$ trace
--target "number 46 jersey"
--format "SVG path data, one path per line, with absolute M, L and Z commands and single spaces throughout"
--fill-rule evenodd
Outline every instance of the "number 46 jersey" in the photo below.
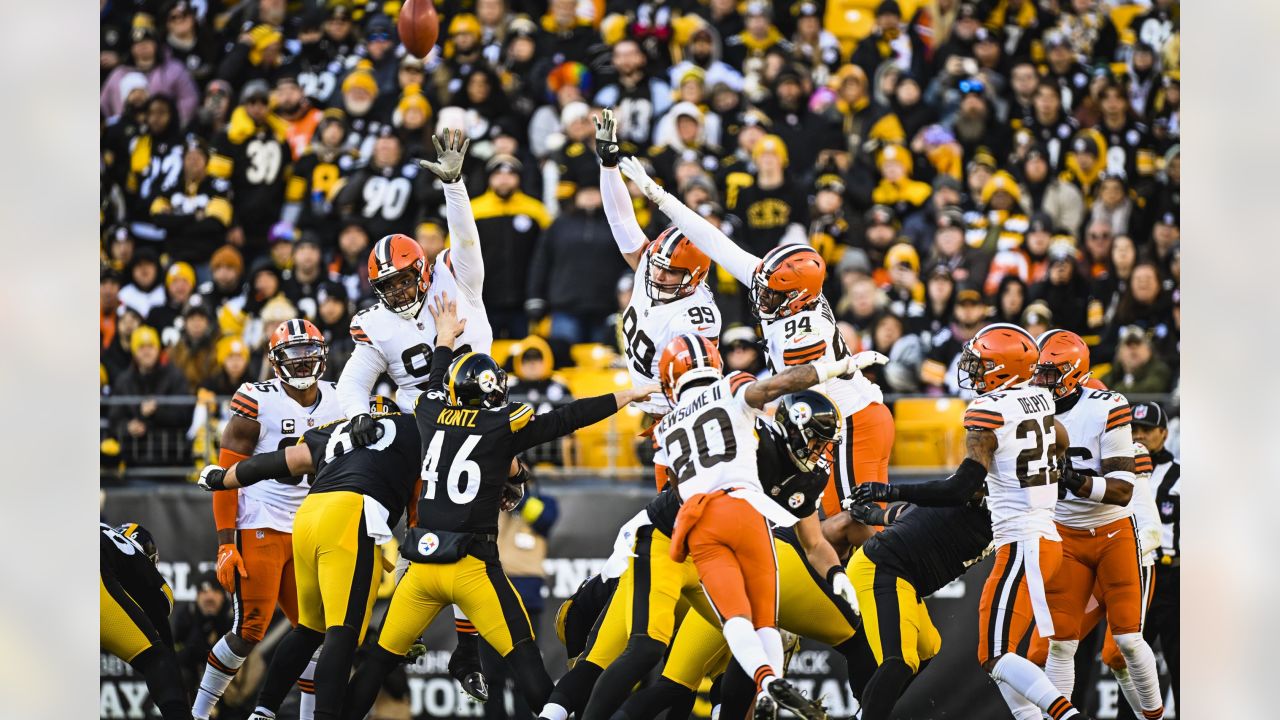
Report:
M 701 335 L 716 343 L 720 335 L 721 317 L 710 289 L 700 282 L 689 296 L 658 305 L 648 295 L 646 283 L 651 253 L 647 249 L 636 266 L 631 299 L 619 325 L 633 388 L 658 382 L 658 361 L 662 350 L 677 335 L 689 333 Z M 641 411 L 655 415 L 666 414 L 671 408 L 664 396 L 659 392 L 651 395 L 647 401 L 635 405 Z
M 988 469 L 986 502 L 992 518 L 994 540 L 997 545 L 1038 538 L 1060 540 L 1054 522 L 1054 508 L 1058 498 L 1056 481 L 1050 473 L 1049 447 L 1054 441 L 1054 402 L 1048 389 L 1023 385 L 1004 391 L 984 394 L 971 402 L 963 418 L 965 430 L 985 430 L 995 433 L 997 444 L 992 464 Z
M 299 438 L 309 430 L 322 426 L 342 417 L 334 382 L 318 381 L 318 399 L 313 407 L 302 407 L 286 393 L 279 378 L 263 382 L 242 384 L 230 402 L 230 409 L 235 414 L 259 424 L 258 439 L 253 451 L 254 455 L 275 451 L 297 443 Z M 311 477 L 304 475 L 255 483 L 238 491 L 236 529 L 268 528 L 291 534 L 294 515 L 308 491 Z

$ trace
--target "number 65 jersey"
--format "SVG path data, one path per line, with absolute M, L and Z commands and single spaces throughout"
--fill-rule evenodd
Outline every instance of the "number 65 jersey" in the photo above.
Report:
M 335 383 L 327 381 L 318 381 L 318 396 L 315 406 L 308 408 L 300 405 L 286 393 L 279 378 L 263 382 L 242 384 L 231 400 L 230 409 L 235 414 L 259 424 L 258 439 L 253 451 L 254 455 L 276 451 L 295 444 L 308 431 L 343 417 L 338 401 Z M 310 486 L 311 476 L 305 475 L 260 482 L 238 490 L 236 529 L 270 528 L 285 533 L 292 533 L 293 519 Z
M 1041 538 L 1060 540 L 1054 522 L 1054 507 L 1058 500 L 1056 479 L 1050 474 L 1049 449 L 1055 438 L 1054 402 L 1048 389 L 1026 385 L 980 396 L 971 402 L 962 420 L 965 430 L 985 430 L 995 433 L 997 445 L 986 479 L 987 493 L 986 504 L 991 513 L 994 539 L 997 546 L 1017 541 Z
M 657 304 L 649 297 L 646 286 L 651 250 L 646 250 L 637 264 L 631 298 L 619 325 L 633 388 L 658 383 L 658 362 L 661 350 L 677 335 L 689 333 L 701 335 L 715 342 L 719 340 L 721 327 L 721 316 L 710 290 L 705 283 L 699 283 L 691 294 L 670 302 Z M 663 415 L 672 409 L 662 392 L 655 392 L 647 401 L 635 404 L 641 411 L 654 415 Z

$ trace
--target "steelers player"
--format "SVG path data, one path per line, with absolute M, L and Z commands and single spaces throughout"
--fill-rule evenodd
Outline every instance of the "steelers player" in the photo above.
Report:
M 100 523 L 100 640 L 102 649 L 126 661 L 145 678 L 150 696 L 165 720 L 190 720 L 168 619 L 173 603 L 172 591 L 155 566 L 159 554 L 150 533 L 136 523 L 127 523 L 115 528 Z
M 630 195 L 618 167 L 619 150 L 615 115 L 606 107 L 596 119 L 596 149 L 600 159 L 600 184 L 604 212 L 619 250 L 634 272 L 634 292 L 619 324 L 628 367 L 634 387 L 657 382 L 658 353 L 678 334 L 694 333 L 716 342 L 720 336 L 721 316 L 706 281 L 711 265 L 711 260 L 673 225 L 651 241 L 644 233 L 636 219 Z M 652 417 L 664 415 L 672 408 L 659 392 L 636 406 Z M 664 479 L 658 477 L 659 490 Z
M 218 582 L 233 596 L 234 623 L 230 631 L 211 648 L 191 713 L 199 720 L 206 720 L 255 645 L 261 641 L 278 604 L 292 625 L 297 622 L 297 596 L 292 559 L 292 521 L 308 490 L 308 477 L 279 477 L 244 489 L 214 493 L 212 500 L 219 545 L 217 563 Z M 270 336 L 267 358 L 277 377 L 263 382 L 242 384 L 230 402 L 231 416 L 222 433 L 218 464 L 225 468 L 256 453 L 271 452 L 295 443 L 306 430 L 342 418 L 334 383 L 320 380 L 325 370 L 327 346 L 321 332 L 310 321 L 299 318 L 282 322 Z M 314 702 L 313 683 L 314 663 L 310 663 L 300 678 L 300 720 L 312 720 Z
M 508 404 L 505 373 L 490 356 L 469 352 L 450 360 L 453 344 L 468 322 L 457 317 L 456 306 L 445 297 L 430 307 L 437 333 L 428 383 L 415 411 L 422 442 L 421 489 L 416 514 L 400 551 L 412 564 L 396 588 L 375 646 L 357 673 L 342 717 L 360 720 L 371 707 L 384 680 L 442 608 L 455 604 L 465 611 L 481 635 L 508 662 L 517 685 L 529 705 L 541 708 L 552 688 L 522 602 L 502 569 L 497 546 L 498 509 L 515 456 L 524 451 L 607 418 L 631 402 L 648 397 L 654 388 L 648 386 L 580 400 L 539 416 L 525 403 Z
M 469 323 L 460 338 L 461 349 L 490 353 L 493 335 L 483 303 L 484 267 L 479 235 L 465 185 L 460 179 L 469 143 L 460 130 L 445 130 L 443 140 L 433 135 L 438 161 L 419 160 L 419 165 L 435 174 L 443 183 L 451 247 L 439 253 L 431 267 L 418 241 L 404 234 L 388 235 L 375 242 L 368 259 L 368 280 L 379 303 L 355 315 L 349 328 L 355 347 L 338 380 L 337 391 L 344 416 L 351 418 L 351 437 L 358 446 L 373 443 L 376 426 L 366 408 L 375 381 L 385 372 L 397 386 L 395 401 L 403 412 L 411 414 L 426 382 L 436 335 L 433 317 L 423 309 L 429 301 L 446 293 L 453 298 Z M 477 637 L 470 622 L 455 608 L 458 647 L 449 663 L 449 671 L 468 694 L 480 701 L 487 700 L 488 692 L 480 668 Z
M 410 505 L 417 486 L 420 443 L 417 426 L 411 415 L 391 411 L 379 400 L 374 408 L 375 442 L 363 447 L 353 443 L 350 420 L 342 420 L 307 431 L 297 445 L 245 459 L 225 470 L 213 464 L 202 471 L 199 484 L 208 491 L 245 487 L 272 478 L 313 474 L 314 480 L 294 519 L 292 549 L 298 596 L 298 623 L 277 648 L 251 720 L 274 719 L 289 688 L 304 669 L 317 648 L 321 648 L 315 670 L 315 717 L 319 720 L 335 720 L 343 704 L 354 653 L 366 630 L 383 568 L 378 546 L 390 540 L 395 526 Z

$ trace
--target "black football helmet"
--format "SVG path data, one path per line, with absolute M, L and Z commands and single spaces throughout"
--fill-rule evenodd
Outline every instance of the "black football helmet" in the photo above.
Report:
M 141 548 L 142 552 L 154 563 L 158 562 L 158 550 L 153 537 L 145 528 L 136 523 L 125 523 L 115 527 L 115 531 L 129 539 Z
M 489 409 L 500 407 L 507 403 L 508 394 L 507 377 L 505 372 L 493 358 L 483 353 L 467 352 L 455 358 L 450 365 L 447 375 L 447 388 L 451 405 L 475 408 Z
M 834 402 L 821 393 L 813 390 L 803 390 L 782 397 L 775 413 L 775 423 L 784 435 L 786 450 L 798 469 L 809 473 L 822 462 L 840 435 L 842 426 L 842 416 Z

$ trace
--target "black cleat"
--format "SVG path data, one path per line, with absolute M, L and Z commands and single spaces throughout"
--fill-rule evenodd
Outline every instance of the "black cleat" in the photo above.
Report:
M 467 673 L 464 677 L 457 679 L 464 692 L 477 702 L 484 703 L 489 699 L 489 693 L 486 681 L 482 673 L 476 671 Z
M 779 707 L 789 710 L 804 720 L 828 720 L 827 714 L 819 704 L 807 698 L 783 678 L 776 678 L 769 682 L 762 696 L 766 695 L 777 703 Z M 758 700 L 757 705 L 756 716 L 759 720 L 760 704 Z
M 778 705 L 776 701 L 766 693 L 762 692 L 757 695 L 752 718 L 752 720 L 777 720 L 778 714 Z
M 450 658 L 448 665 L 448 671 L 466 694 L 478 702 L 487 702 L 489 695 L 488 685 L 482 671 L 475 639 L 467 638 L 472 642 L 464 642 L 460 636 L 458 646 Z

